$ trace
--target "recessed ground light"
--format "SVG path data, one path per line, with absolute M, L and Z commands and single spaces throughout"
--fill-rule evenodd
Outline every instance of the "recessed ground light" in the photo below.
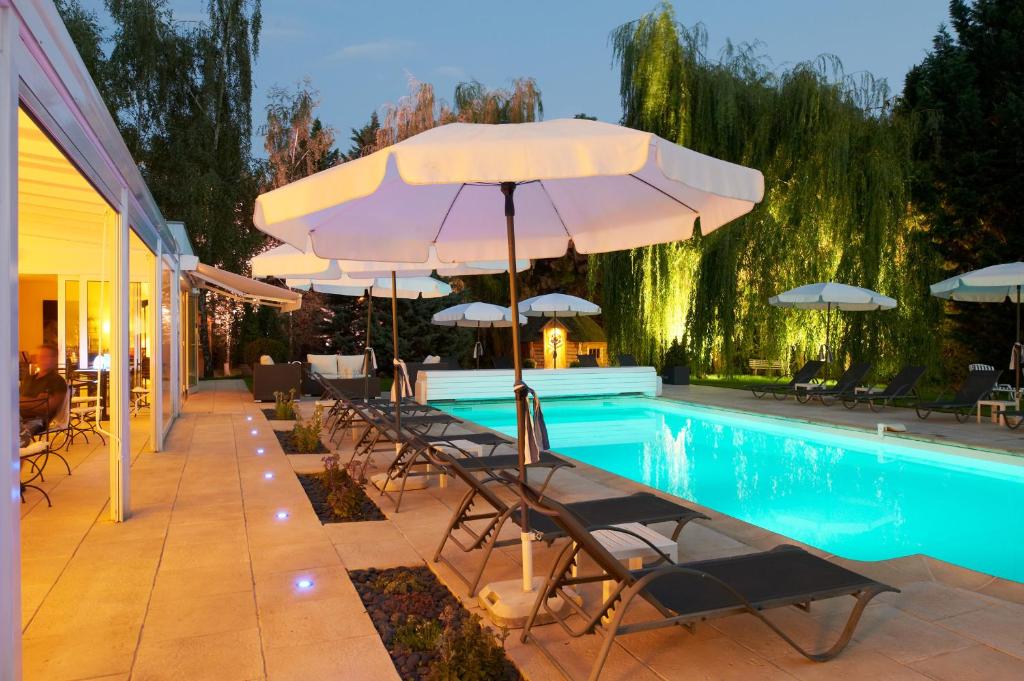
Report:
M 268 471 L 264 473 L 264 478 L 269 480 L 270 479 L 274 478 L 274 474 L 272 472 Z
M 257 448 L 256 453 L 258 455 L 263 455 L 265 452 L 264 448 Z
M 254 419 L 253 418 L 250 414 L 250 416 L 246 416 L 246 420 L 250 422 Z
M 313 585 L 313 581 L 307 578 L 303 578 L 296 582 L 296 586 L 300 589 L 305 590 L 310 589 Z
M 257 429 L 253 429 L 250 431 L 253 436 L 257 435 L 258 433 Z
M 288 512 L 284 511 L 278 511 L 275 517 L 280 520 L 282 520 L 287 519 L 289 515 Z

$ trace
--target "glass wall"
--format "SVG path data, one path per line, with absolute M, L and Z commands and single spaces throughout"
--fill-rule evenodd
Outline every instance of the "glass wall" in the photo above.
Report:
M 64 283 L 64 341 L 63 346 L 66 366 L 70 368 L 79 367 L 81 347 L 81 330 L 80 317 L 81 313 L 80 282 L 76 279 L 67 279 Z

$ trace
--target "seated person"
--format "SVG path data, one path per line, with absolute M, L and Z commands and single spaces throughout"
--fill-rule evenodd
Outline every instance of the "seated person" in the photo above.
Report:
M 34 435 L 44 430 L 49 422 L 62 407 L 67 395 L 67 384 L 57 371 L 57 348 L 51 344 L 44 344 L 37 347 L 36 363 L 38 367 L 36 373 L 28 375 L 20 386 L 20 412 L 22 420 L 22 430 L 30 435 Z

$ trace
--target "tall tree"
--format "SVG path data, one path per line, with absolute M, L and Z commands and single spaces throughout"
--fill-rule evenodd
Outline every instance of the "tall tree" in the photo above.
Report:
M 717 61 L 706 58 L 706 36 L 701 28 L 689 29 L 677 23 L 671 6 L 664 4 L 657 11 L 612 32 L 613 55 L 620 68 L 624 125 L 649 131 L 704 153 L 759 169 L 765 174 L 766 198 L 752 213 L 707 236 L 683 242 L 590 258 L 592 282 L 602 295 L 611 351 L 627 351 L 657 365 L 672 338 L 687 336 L 699 369 L 732 372 L 754 357 L 798 359 L 817 354 L 824 335 L 822 315 L 770 308 L 767 298 L 789 287 L 827 279 L 874 288 L 900 299 L 900 309 L 891 313 L 843 315 L 837 335 L 841 356 L 878 355 L 883 373 L 906 361 L 936 361 L 939 347 L 934 334 L 938 308 L 923 285 L 933 275 L 936 262 L 920 220 L 908 208 L 909 149 L 905 129 L 893 116 L 885 83 L 845 77 L 837 59 L 823 58 L 778 72 L 761 61 L 748 46 L 729 47 Z
M 1024 215 L 1019 206 L 1024 192 L 1024 4 L 1017 0 L 953 0 L 950 4 L 951 30 L 942 27 L 935 37 L 931 52 L 907 74 L 901 112 L 914 124 L 914 165 L 912 192 L 915 205 L 929 225 L 932 242 L 942 258 L 946 275 L 1022 258 Z M 947 307 L 950 331 L 958 343 L 950 350 L 961 362 L 982 361 L 1004 366 L 1013 340 L 1012 311 L 1007 306 L 951 303 Z
M 261 0 L 208 0 L 206 21 L 188 24 L 176 23 L 166 0 L 105 0 L 113 27 L 109 57 L 103 58 L 95 18 L 82 13 L 76 0 L 66 0 L 60 7 L 80 51 L 88 57 L 93 74 L 102 85 L 107 103 L 164 216 L 184 221 L 195 251 L 202 261 L 239 272 L 264 239 L 251 225 L 252 207 L 259 187 L 257 170 L 250 153 L 253 62 L 258 52 L 261 21 Z M 227 321 L 235 318 L 225 303 L 202 298 L 199 311 L 207 333 L 201 336 L 208 373 L 214 364 L 213 349 L 226 350 L 214 330 L 212 315 L 221 314 Z

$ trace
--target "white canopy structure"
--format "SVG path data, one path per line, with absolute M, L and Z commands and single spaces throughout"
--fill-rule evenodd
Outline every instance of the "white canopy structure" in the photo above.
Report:
M 398 277 L 428 277 L 435 271 L 442 276 L 463 276 L 504 272 L 507 264 L 503 261 L 486 261 L 461 264 L 440 261 L 432 248 L 428 260 L 423 263 L 342 260 L 321 258 L 312 252 L 311 247 L 301 250 L 289 244 L 282 244 L 249 259 L 252 275 L 258 277 L 274 277 L 284 279 L 336 279 L 346 276 L 357 278 L 389 277 L 393 270 Z M 519 260 L 517 264 L 517 272 L 530 268 L 529 260 Z
M 768 302 L 773 306 L 798 309 L 826 311 L 826 339 L 824 349 L 825 362 L 831 362 L 832 356 L 830 345 L 831 313 L 833 309 L 845 311 L 872 311 L 894 309 L 897 305 L 897 301 L 869 289 L 833 282 L 823 282 L 800 286 L 771 297 Z
M 432 323 L 436 325 L 475 328 L 508 327 L 512 325 L 512 314 L 509 308 L 481 302 L 472 302 L 453 306 L 435 313 L 432 318 Z M 522 325 L 527 323 L 526 318 L 520 314 L 518 322 Z
M 313 251 L 323 258 L 427 262 L 432 243 L 441 261 L 466 262 L 507 258 L 509 245 L 503 224 L 488 217 L 496 214 L 495 184 L 518 182 L 516 201 L 521 223 L 516 235 L 516 252 L 529 259 L 563 256 L 571 240 L 579 253 L 606 252 L 689 238 L 698 215 L 705 234 L 746 213 L 763 197 L 763 177 L 760 172 L 697 153 L 648 133 L 606 123 L 583 120 L 554 120 L 534 123 L 494 125 L 456 123 L 434 128 L 370 155 L 334 167 L 262 195 L 257 198 L 254 221 L 261 230 L 300 249 L 311 239 Z
M 291 312 L 301 308 L 302 298 L 300 293 L 262 282 L 241 275 L 216 268 L 199 262 L 189 275 L 197 286 L 214 292 L 244 303 L 274 307 L 284 312 Z
M 690 238 L 697 218 L 705 234 L 749 212 L 763 197 L 765 183 L 760 172 L 698 153 L 645 132 L 600 122 L 576 119 L 501 125 L 455 123 L 434 128 L 362 158 L 332 168 L 260 196 L 256 202 L 254 222 L 259 229 L 301 249 L 309 238 L 314 252 L 321 257 L 425 263 L 433 245 L 440 260 L 455 262 L 506 259 L 513 271 L 517 257 L 542 258 L 563 256 L 571 242 L 580 254 L 607 252 Z M 527 505 L 519 511 L 524 564 L 522 582 L 487 586 L 481 600 L 498 621 L 522 621 L 535 598 Z M 525 465 L 539 455 L 543 442 L 543 429 L 526 427 L 529 387 L 523 384 L 518 325 L 512 325 L 520 480 L 526 481 Z M 518 311 L 516 276 L 509 276 L 510 308 Z M 503 205 L 504 225 L 496 219 Z
M 804 285 L 769 298 L 769 303 L 774 306 L 801 309 L 827 310 L 836 309 L 846 311 L 869 311 L 894 309 L 898 301 L 868 289 L 832 282 L 825 282 Z
M 553 318 L 562 317 L 590 316 L 601 314 L 601 307 L 582 298 L 560 293 L 549 293 L 527 299 L 519 303 L 518 308 L 521 314 L 534 317 L 549 317 Z
M 320 293 L 358 297 L 368 292 L 373 296 L 391 298 L 394 290 L 395 297 L 405 299 L 430 298 L 442 297 L 451 294 L 451 285 L 433 278 L 425 276 L 396 278 L 396 286 L 392 287 L 392 280 L 387 277 L 368 278 L 364 279 L 343 276 L 337 279 L 329 280 L 305 279 L 286 279 L 286 285 L 290 288 L 305 290 L 312 290 Z

